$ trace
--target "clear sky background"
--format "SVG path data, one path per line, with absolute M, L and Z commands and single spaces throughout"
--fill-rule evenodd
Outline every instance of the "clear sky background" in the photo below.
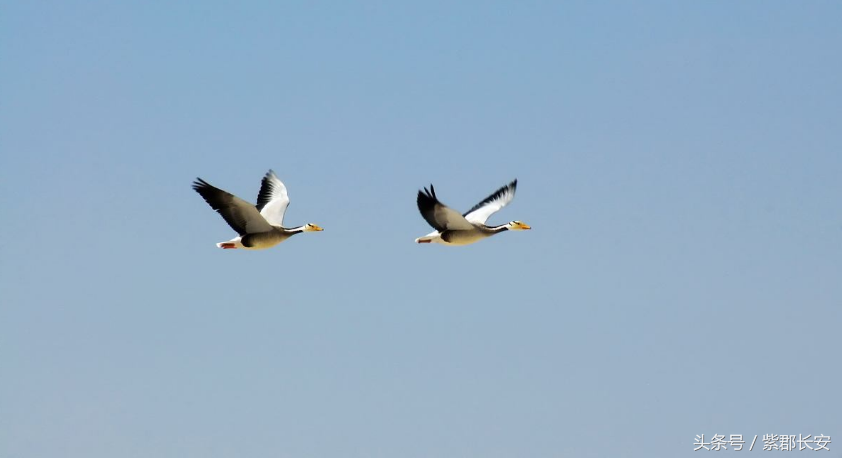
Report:
M 133 2 L 3 1 L 0 36 L 0 458 L 229 457 L 609 457 L 691 456 L 696 434 L 826 434 L 833 438 L 830 456 L 842 456 L 842 368 L 839 357 L 842 292 L 842 3 L 826 1 L 462 2 Z M 325 232 L 300 235 L 267 252 L 221 251 L 213 245 L 234 234 L 189 186 L 197 175 L 252 202 L 269 167 L 287 184 L 291 198 L 286 224 L 317 223 Z M 414 194 L 432 181 L 442 201 L 463 211 L 514 177 L 520 179 L 517 198 L 490 222 L 524 220 L 533 231 L 504 234 L 465 248 L 415 245 L 413 239 L 431 230 L 417 212 Z

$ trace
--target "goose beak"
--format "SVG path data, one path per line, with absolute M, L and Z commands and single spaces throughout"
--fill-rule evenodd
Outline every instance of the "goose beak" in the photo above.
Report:
M 315 231 L 322 231 L 325 230 L 321 227 L 314 224 L 312 224 L 312 230 Z
M 531 228 L 532 227 L 524 223 L 520 223 L 520 229 L 525 230 L 530 230 Z

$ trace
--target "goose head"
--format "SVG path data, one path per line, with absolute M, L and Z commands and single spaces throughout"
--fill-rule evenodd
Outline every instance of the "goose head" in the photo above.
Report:
M 510 222 L 506 225 L 509 230 L 530 230 L 531 228 L 530 226 L 521 221 L 519 221 L 515 220 Z

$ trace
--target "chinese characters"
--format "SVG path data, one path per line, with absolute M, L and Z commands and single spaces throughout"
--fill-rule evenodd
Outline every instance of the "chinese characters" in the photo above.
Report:
M 762 450 L 795 451 L 819 451 L 824 450 L 828 452 L 832 437 L 821 434 L 814 435 L 808 434 L 789 435 L 783 434 L 764 434 L 761 439 L 762 445 Z M 705 434 L 696 435 L 693 446 L 695 451 L 703 450 L 712 451 L 733 450 L 740 451 L 744 450 L 745 441 L 742 434 L 731 434 L 727 437 L 723 434 L 713 434 L 709 441 L 705 441 Z M 753 451 L 759 435 L 754 435 L 753 439 L 747 449 Z

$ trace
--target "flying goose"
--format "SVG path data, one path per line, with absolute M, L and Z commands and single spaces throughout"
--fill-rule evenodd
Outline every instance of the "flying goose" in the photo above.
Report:
M 517 184 L 517 179 L 501 188 L 462 215 L 442 203 L 437 199 L 433 185 L 418 192 L 417 203 L 420 213 L 424 218 L 436 231 L 416 239 L 416 243 L 440 243 L 446 245 L 467 245 L 501 232 L 508 230 L 527 230 L 532 228 L 521 221 L 514 221 L 498 226 L 489 226 L 485 224 L 490 215 L 498 211 L 511 202 L 514 197 Z
M 286 187 L 270 168 L 262 180 L 256 206 L 234 195 L 213 186 L 200 178 L 194 181 L 192 188 L 203 197 L 206 202 L 223 217 L 223 218 L 240 236 L 225 242 L 216 243 L 218 247 L 225 249 L 263 249 L 270 248 L 301 232 L 322 231 L 321 227 L 310 223 L 294 228 L 284 228 L 282 224 L 285 212 L 289 204 L 289 199 Z

